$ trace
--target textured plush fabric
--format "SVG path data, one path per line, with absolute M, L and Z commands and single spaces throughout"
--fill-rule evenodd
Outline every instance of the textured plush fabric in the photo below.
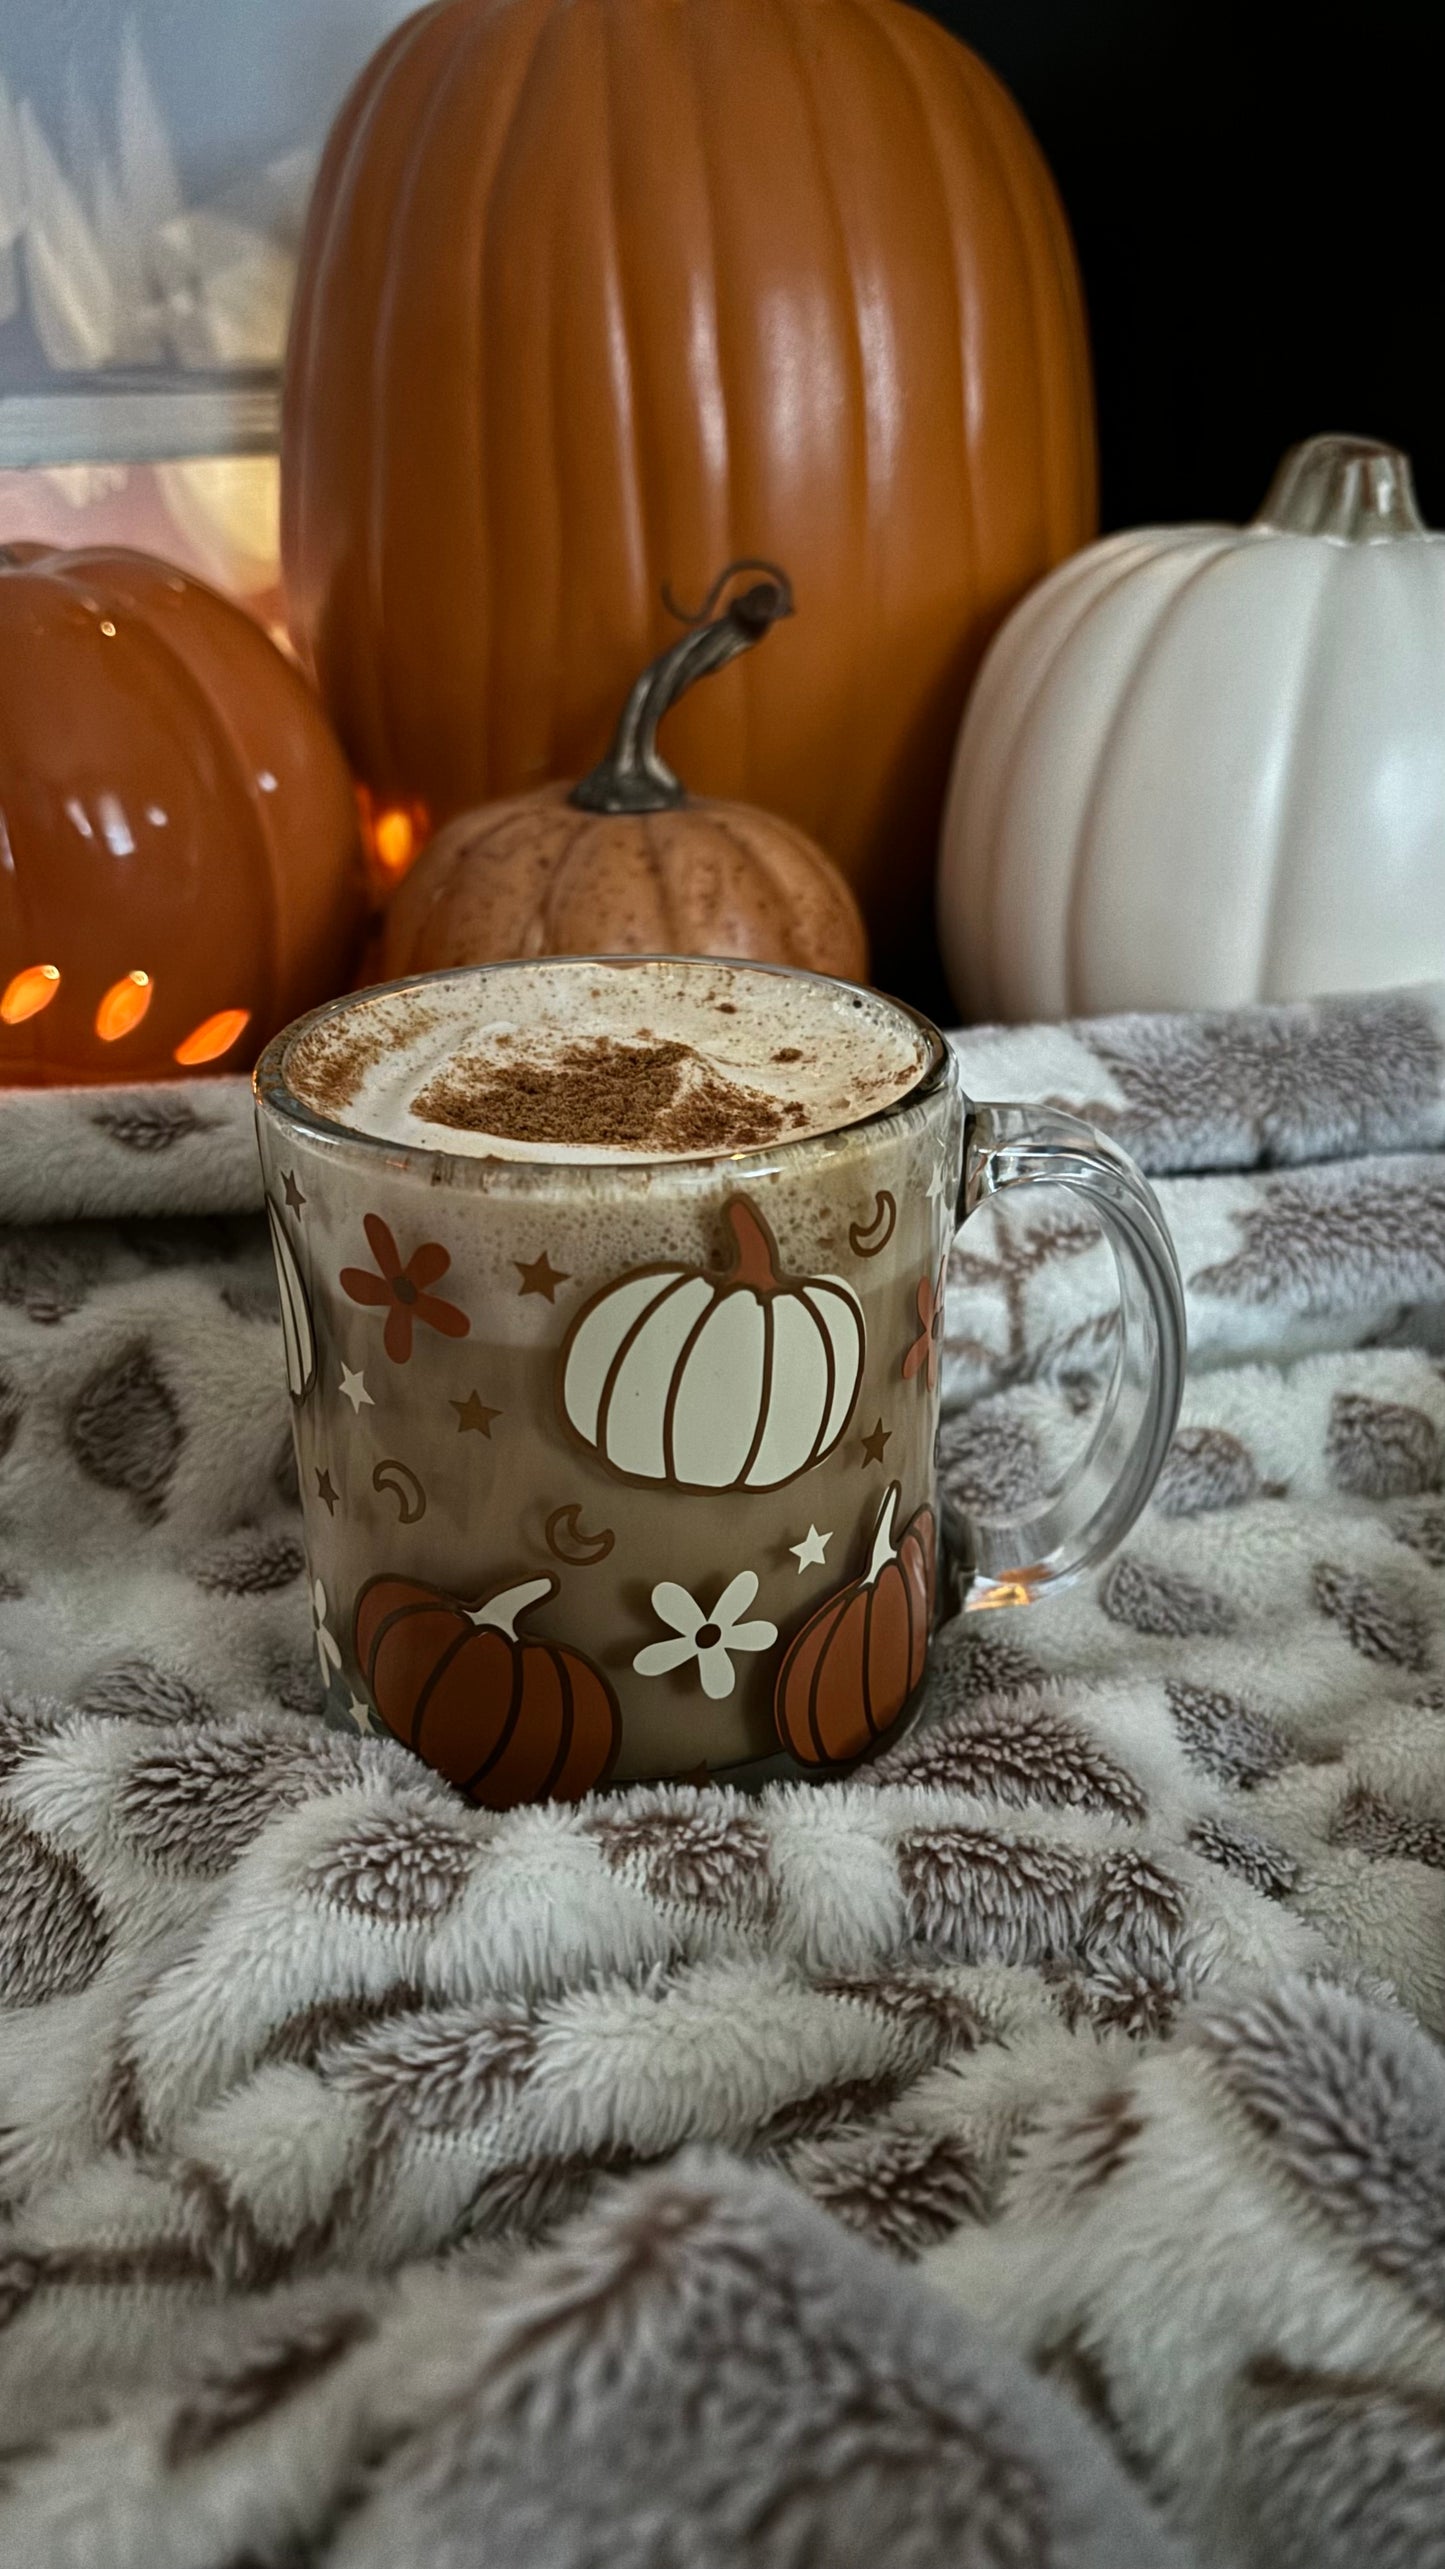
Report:
M 239 2569 L 242 2563 L 646 2569 L 896 2562 L 904 2569 L 1429 2568 L 1445 2560 L 1445 1393 L 1435 1353 L 1445 1292 L 1445 1014 L 1417 994 L 1339 1007 L 964 1037 L 976 1095 L 1046 1095 L 1110 1123 L 1159 1170 L 1185 1269 L 1199 1363 L 1158 1497 L 1115 1561 L 1031 1615 L 960 1618 L 942 1638 L 926 1719 L 874 1769 L 846 1784 L 741 1795 L 681 1786 L 498 1819 L 467 1810 L 393 1745 L 324 1728 L 271 1282 L 234 1086 L 0 1103 L 0 1201 L 27 1218 L 0 1241 L 0 2558 L 37 2569 Z M 1109 1353 L 1107 1265 L 1050 1202 L 973 1222 L 952 1263 L 947 1480 L 964 1507 L 1014 1507 L 1085 1433 Z

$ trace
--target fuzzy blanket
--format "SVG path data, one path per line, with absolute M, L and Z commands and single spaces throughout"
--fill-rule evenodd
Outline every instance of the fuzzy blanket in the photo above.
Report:
M 1025 1616 L 958 1619 L 942 1639 L 926 1721 L 867 1776 L 820 1788 L 646 1790 L 498 1819 L 466 1809 L 394 1745 L 323 1728 L 269 1264 L 241 1084 L 0 1100 L 0 1900 L 0 2558 L 22 2569 L 734 2569 L 1153 2569 L 1430 2569 L 1445 2561 L 1445 1272 L 1445 996 L 1417 993 L 1327 1006 L 962 1037 L 974 1093 L 1072 1103 L 1118 1133 L 1157 1175 L 1188 1282 L 1194 1364 L 1183 1423 L 1152 1510 L 1103 1573 Z M 947 1479 L 972 1505 L 1026 1494 L 1083 1432 L 1110 1354 L 1111 1274 L 1083 1226 L 1036 1200 L 976 1218 L 952 1261 Z

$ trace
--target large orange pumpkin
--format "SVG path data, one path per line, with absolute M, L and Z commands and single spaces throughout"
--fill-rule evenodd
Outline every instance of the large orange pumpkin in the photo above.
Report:
M 557 1581 L 547 1576 L 513 1585 L 470 1610 L 444 1591 L 405 1578 L 383 1575 L 368 1581 L 357 1598 L 354 1633 L 357 1660 L 379 1715 L 390 1732 L 475 1802 L 494 1810 L 545 1799 L 576 1801 L 607 1778 L 620 1746 L 620 1715 L 612 1685 L 588 1658 L 570 1648 L 516 1634 L 518 1617 L 556 1592 Z
M 678 708 L 672 755 L 697 792 L 776 810 L 834 855 L 859 891 L 885 980 L 926 918 L 937 823 L 959 709 L 981 646 L 1013 599 L 1094 530 L 1094 449 L 1086 338 L 1071 246 L 1048 172 L 1012 101 L 974 54 L 901 0 L 439 0 L 397 29 L 361 76 L 332 131 L 311 204 L 293 318 L 283 433 L 283 549 L 290 608 L 354 764 L 388 804 L 423 800 L 435 819 L 585 769 L 630 678 L 668 639 L 659 591 L 698 598 L 719 560 L 760 553 L 787 561 L 801 610 L 756 676 L 745 662 Z
M 355 800 L 345 763 L 310 686 L 247 613 L 172 565 L 117 548 L 62 552 L 27 544 L 0 548 L 0 1084 L 159 1078 L 182 1070 L 243 1068 L 280 1025 L 343 985 L 361 923 L 365 890 Z
M 828 1597 L 794 1636 L 776 1678 L 774 1704 L 776 1729 L 783 1746 L 805 1767 L 826 1767 L 856 1760 L 895 1723 L 923 1676 L 932 1617 L 936 1570 L 936 1529 L 931 1509 L 918 1510 L 895 1542 L 892 1534 L 900 1487 L 895 1482 L 883 1497 L 866 1572 Z

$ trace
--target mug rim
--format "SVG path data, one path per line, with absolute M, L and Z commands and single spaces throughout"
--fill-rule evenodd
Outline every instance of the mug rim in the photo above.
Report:
M 759 1175 L 781 1160 L 886 1126 L 935 1095 L 957 1076 L 957 1056 L 936 1023 L 909 1003 L 875 987 L 789 965 L 736 957 L 658 953 L 510 957 L 490 963 L 445 966 L 425 974 L 409 974 L 337 995 L 291 1021 L 271 1038 L 256 1064 L 251 1081 L 256 1109 L 335 1150 L 428 1170 L 434 1183 L 456 1184 L 468 1175 L 498 1183 L 513 1175 L 536 1182 L 605 1173 L 609 1181 L 655 1186 L 661 1178 L 727 1170 Z M 439 983 L 538 968 L 589 969 L 600 965 L 644 966 L 658 963 L 765 975 L 845 993 L 863 990 L 922 1034 L 927 1057 L 923 1069 L 908 1089 L 882 1106 L 821 1130 L 745 1150 L 613 1160 L 559 1160 L 552 1157 L 455 1151 L 420 1141 L 389 1139 L 326 1115 L 296 1095 L 287 1082 L 286 1067 L 292 1046 L 331 1019 L 369 1002 Z

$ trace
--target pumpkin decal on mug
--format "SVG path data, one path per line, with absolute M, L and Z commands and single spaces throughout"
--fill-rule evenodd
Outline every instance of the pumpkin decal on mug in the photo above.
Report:
M 600 1669 L 572 1648 L 517 1634 L 517 1618 L 555 1594 L 560 1583 L 549 1575 L 514 1584 L 470 1609 L 442 1590 L 409 1579 L 382 1574 L 365 1584 L 357 1599 L 354 1630 L 355 1653 L 378 1715 L 389 1731 L 474 1802 L 498 1810 L 541 1800 L 576 1801 L 607 1779 L 620 1746 L 620 1714 L 615 1693 Z
M 776 1243 L 764 1218 L 746 1197 L 734 1197 L 724 1209 L 734 1246 L 732 1262 L 717 1273 L 667 1263 L 633 1270 L 596 1293 L 576 1316 L 561 1352 L 559 1382 L 561 1410 L 570 1429 L 617 1477 L 695 1492 L 775 1490 L 812 1468 L 836 1447 L 850 1419 L 862 1377 L 865 1339 L 862 1309 L 846 1284 L 834 1277 L 796 1278 L 780 1272 Z
M 919 1509 L 894 1544 L 893 1531 L 901 1485 L 890 1484 L 879 1510 L 866 1571 L 825 1600 L 795 1635 L 778 1672 L 774 1697 L 775 1724 L 783 1746 L 805 1767 L 843 1765 L 861 1756 L 898 1718 L 923 1675 L 934 1600 L 937 1537 L 931 1509 Z

